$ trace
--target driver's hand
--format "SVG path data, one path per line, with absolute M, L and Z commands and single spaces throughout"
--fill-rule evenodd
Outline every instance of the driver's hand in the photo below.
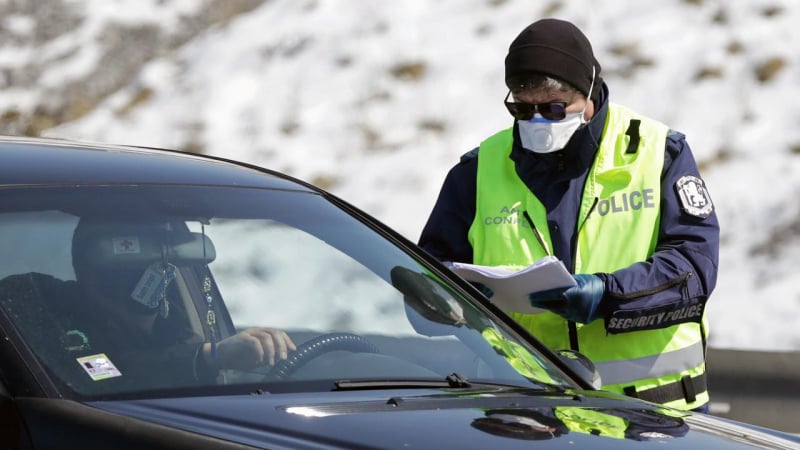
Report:
M 276 359 L 286 359 L 289 351 L 296 350 L 296 346 L 289 336 L 282 330 L 264 327 L 255 327 L 244 330 L 217 343 L 217 357 L 215 361 L 211 352 L 211 343 L 206 343 L 203 347 L 203 352 L 206 363 L 219 369 L 250 369 L 267 364 L 271 366 L 275 364 Z

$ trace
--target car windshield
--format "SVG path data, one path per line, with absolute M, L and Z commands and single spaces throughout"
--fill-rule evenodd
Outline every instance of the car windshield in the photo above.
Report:
M 238 391 L 267 392 L 417 386 L 462 387 L 482 383 L 540 388 L 571 387 L 573 382 L 517 334 L 398 243 L 371 228 L 321 195 L 304 190 L 188 186 L 62 186 L 0 189 L 0 315 L 15 343 L 33 355 L 29 362 L 32 372 L 48 374 L 59 394 L 69 398 L 102 398 Z M 296 348 L 270 365 L 268 349 L 283 332 Z

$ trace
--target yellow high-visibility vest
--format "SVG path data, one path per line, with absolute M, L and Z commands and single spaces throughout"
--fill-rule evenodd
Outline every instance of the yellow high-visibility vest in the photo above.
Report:
M 660 122 L 641 116 L 620 105 L 610 104 L 601 143 L 585 184 L 576 225 L 578 234 L 574 273 L 612 272 L 648 258 L 653 254 L 657 242 L 660 216 L 661 178 L 668 127 Z M 490 137 L 481 144 L 478 156 L 476 214 L 468 234 L 476 264 L 517 268 L 526 267 L 547 254 L 552 247 L 545 208 L 519 177 L 510 156 L 513 134 L 510 127 Z M 684 323 L 660 329 L 611 334 L 606 332 L 603 319 L 587 324 L 576 324 L 579 351 L 595 362 L 601 375 L 604 389 L 621 393 L 632 387 L 641 391 L 679 381 L 686 376 L 696 377 L 705 373 L 705 364 L 702 331 L 699 323 Z M 552 349 L 570 348 L 568 321 L 555 314 L 545 312 L 540 314 L 510 313 L 515 319 Z M 682 409 L 695 408 L 708 402 L 708 393 L 697 392 L 695 401 L 676 400 L 664 404 Z M 639 120 L 640 142 L 635 152 L 627 152 L 630 137 L 625 133 L 631 120 Z M 535 227 L 534 231 L 524 216 L 525 211 Z

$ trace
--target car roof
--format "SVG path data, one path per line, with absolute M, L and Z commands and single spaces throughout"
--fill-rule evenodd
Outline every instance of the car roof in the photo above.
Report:
M 121 184 L 154 184 L 211 185 L 317 191 L 313 186 L 284 174 L 240 162 L 172 150 L 119 145 L 89 143 L 58 139 L 2 136 L 0 140 L 0 165 L 4 169 L 0 178 L 0 186 L 77 184 L 84 185 Z

